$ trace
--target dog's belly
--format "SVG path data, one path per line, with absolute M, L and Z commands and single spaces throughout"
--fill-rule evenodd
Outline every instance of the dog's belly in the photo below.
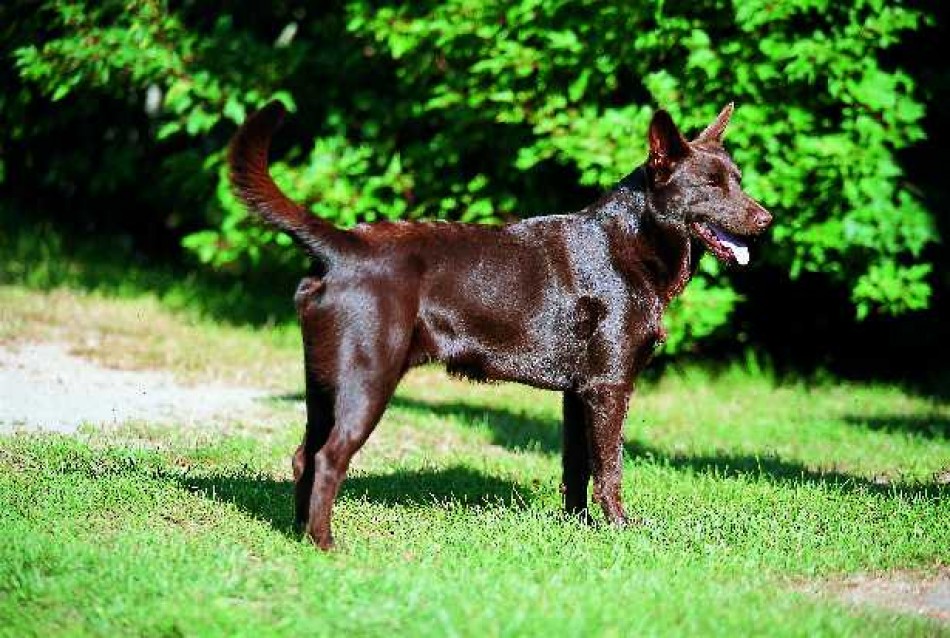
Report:
M 473 251 L 466 245 L 458 245 L 442 259 L 430 261 L 419 287 L 420 294 L 408 365 L 434 361 L 444 362 L 450 372 L 473 379 L 513 381 L 547 389 L 570 390 L 588 379 L 622 375 L 629 369 L 628 342 L 620 333 L 627 323 L 624 318 L 630 312 L 625 283 L 612 266 L 605 246 L 582 246 L 584 259 L 577 263 L 562 235 L 565 223 L 557 220 L 557 228 L 547 228 L 555 222 L 528 224 L 516 234 Z
M 444 363 L 450 373 L 480 381 L 496 380 L 518 382 L 545 389 L 564 390 L 575 387 L 577 379 L 589 373 L 589 346 L 599 318 L 589 311 L 587 302 L 559 305 L 546 300 L 532 308 L 533 313 L 501 312 L 496 308 L 474 307 L 430 307 L 421 312 L 413 337 L 411 357 L 412 365 L 436 360 Z
M 572 388 L 576 377 L 568 359 L 561 353 L 542 348 L 527 348 L 516 351 L 498 351 L 487 344 L 470 341 L 466 343 L 455 343 L 452 351 L 438 357 L 440 361 L 444 362 L 449 373 L 477 381 L 508 381 L 517 382 L 544 389 L 565 390 Z

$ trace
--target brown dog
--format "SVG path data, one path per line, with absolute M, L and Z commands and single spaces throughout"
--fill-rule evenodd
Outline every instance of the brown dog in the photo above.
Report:
M 634 379 L 663 337 L 662 312 L 690 279 L 704 247 L 726 263 L 748 263 L 748 249 L 738 237 L 757 235 L 769 226 L 772 216 L 740 189 L 740 172 L 720 143 L 733 109 L 731 103 L 692 143 L 684 139 L 665 110 L 655 113 L 649 129 L 649 159 L 604 196 L 578 213 L 533 218 L 505 226 L 393 222 L 360 225 L 350 230 L 337 229 L 286 197 L 269 176 L 267 156 L 271 137 L 285 111 L 274 101 L 248 119 L 232 141 L 229 160 L 233 185 L 251 210 L 288 235 L 312 258 L 313 272 L 302 280 L 294 298 L 303 334 L 306 383 L 307 425 L 304 439 L 294 456 L 297 518 L 320 548 L 332 546 L 331 508 L 352 457 L 374 429 L 402 375 L 412 366 L 435 361 L 444 362 L 450 371 L 476 379 L 515 381 L 564 393 L 563 488 L 566 511 L 587 519 L 587 488 L 593 474 L 594 496 L 609 522 L 621 526 L 628 521 L 621 502 L 622 430 Z

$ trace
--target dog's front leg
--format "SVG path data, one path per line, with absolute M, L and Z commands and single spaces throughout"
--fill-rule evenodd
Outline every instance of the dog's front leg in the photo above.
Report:
M 623 507 L 621 496 L 623 425 L 627 411 L 631 388 L 627 385 L 599 385 L 585 389 L 582 393 L 586 408 L 589 441 L 594 481 L 594 499 L 602 508 L 608 522 L 617 526 L 625 526 L 628 520 Z

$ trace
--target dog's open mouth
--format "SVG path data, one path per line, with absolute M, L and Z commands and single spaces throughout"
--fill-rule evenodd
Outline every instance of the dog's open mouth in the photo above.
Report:
M 720 260 L 727 263 L 736 263 L 743 266 L 749 264 L 749 250 L 746 244 L 740 239 L 706 222 L 694 222 L 692 226 L 695 233 L 704 243 L 711 252 Z

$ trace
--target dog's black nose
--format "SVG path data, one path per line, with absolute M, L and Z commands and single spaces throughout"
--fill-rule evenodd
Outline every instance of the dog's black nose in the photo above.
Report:
M 772 216 L 768 211 L 760 207 L 754 215 L 753 220 L 754 225 L 759 229 L 762 230 L 766 229 L 772 222 Z

